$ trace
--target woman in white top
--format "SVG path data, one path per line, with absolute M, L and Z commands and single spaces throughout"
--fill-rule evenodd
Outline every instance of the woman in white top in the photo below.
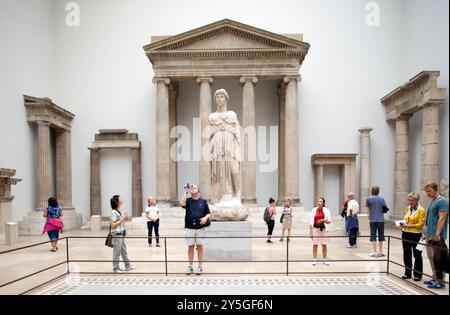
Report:
M 322 253 L 324 261 L 324 265 L 328 266 L 330 264 L 326 261 L 327 253 L 327 234 L 328 226 L 331 222 L 331 213 L 329 209 L 325 207 L 325 199 L 321 196 L 317 201 L 317 207 L 312 210 L 310 220 L 310 236 L 313 241 L 313 259 L 314 257 L 313 265 L 315 266 L 317 262 L 318 243 L 320 242 L 322 246 Z
M 156 204 L 155 205 L 155 200 L 153 196 L 149 196 L 148 199 L 148 204 L 144 213 L 145 217 L 147 218 L 148 236 L 148 243 L 150 248 L 152 245 L 152 235 L 153 227 L 155 231 L 156 243 L 156 247 L 160 247 L 159 242 L 159 211 Z
M 283 242 L 286 229 L 288 230 L 288 234 L 287 239 L 288 243 L 290 240 L 292 224 L 292 210 L 291 205 L 292 203 L 290 198 L 286 198 L 282 214 L 282 220 L 280 220 L 280 223 L 282 223 L 282 236 L 279 240 Z

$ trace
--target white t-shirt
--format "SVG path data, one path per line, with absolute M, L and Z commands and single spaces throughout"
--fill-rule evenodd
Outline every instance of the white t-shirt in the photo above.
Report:
M 147 205 L 145 212 L 148 213 L 149 218 L 150 216 L 151 221 L 156 221 L 158 218 L 159 220 L 158 209 L 156 205 L 150 206 Z
M 357 201 L 355 200 L 351 200 L 348 202 L 347 209 L 347 213 L 349 213 L 349 210 L 352 210 L 352 213 L 353 215 L 358 213 L 359 211 L 359 205 Z

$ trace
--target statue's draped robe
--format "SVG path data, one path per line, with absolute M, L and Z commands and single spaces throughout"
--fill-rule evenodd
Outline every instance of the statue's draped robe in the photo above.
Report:
M 211 156 L 211 182 L 213 189 L 213 203 L 218 203 L 225 194 L 236 196 L 239 190 L 239 172 L 240 150 L 240 138 L 239 123 L 236 114 L 231 110 L 226 112 L 216 112 L 209 115 L 209 144 Z

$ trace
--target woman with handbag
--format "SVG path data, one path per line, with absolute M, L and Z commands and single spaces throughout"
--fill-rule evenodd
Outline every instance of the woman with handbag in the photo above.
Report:
M 324 261 L 323 264 L 327 266 L 330 264 L 326 261 L 327 255 L 327 234 L 328 226 L 331 222 L 331 211 L 325 207 L 325 199 L 321 196 L 317 201 L 317 207 L 312 210 L 310 218 L 310 236 L 313 242 L 313 266 L 317 265 L 317 258 L 318 246 L 320 242 L 322 246 L 322 253 Z
M 43 216 L 47 218 L 44 226 L 43 233 L 47 232 L 51 242 L 52 247 L 51 252 L 55 252 L 59 249 L 57 245 L 59 237 L 59 232 L 63 230 L 64 225 L 61 219 L 63 215 L 62 209 L 59 205 L 55 197 L 50 197 L 48 200 L 48 204 L 47 208 L 43 212 Z
M 136 269 L 135 267 L 131 265 L 130 261 L 127 254 L 127 248 L 125 242 L 125 237 L 126 233 L 123 222 L 128 220 L 128 216 L 125 210 L 122 214 L 121 209 L 124 202 L 122 197 L 118 195 L 114 195 L 110 200 L 112 210 L 111 219 L 111 228 L 113 251 L 113 271 L 116 273 L 122 273 L 123 271 L 119 265 L 120 255 L 125 263 L 125 271 L 128 271 Z
M 281 242 L 284 241 L 284 237 L 286 229 L 287 229 L 288 233 L 287 239 L 288 243 L 290 241 L 292 225 L 292 210 L 291 205 L 292 203 L 290 198 L 286 198 L 282 214 L 280 220 L 281 225 L 282 223 L 282 236 L 280 239 Z

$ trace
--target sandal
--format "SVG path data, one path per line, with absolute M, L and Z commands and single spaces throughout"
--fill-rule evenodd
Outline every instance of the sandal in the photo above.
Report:
M 51 249 L 50 252 L 56 252 L 56 249 Z

